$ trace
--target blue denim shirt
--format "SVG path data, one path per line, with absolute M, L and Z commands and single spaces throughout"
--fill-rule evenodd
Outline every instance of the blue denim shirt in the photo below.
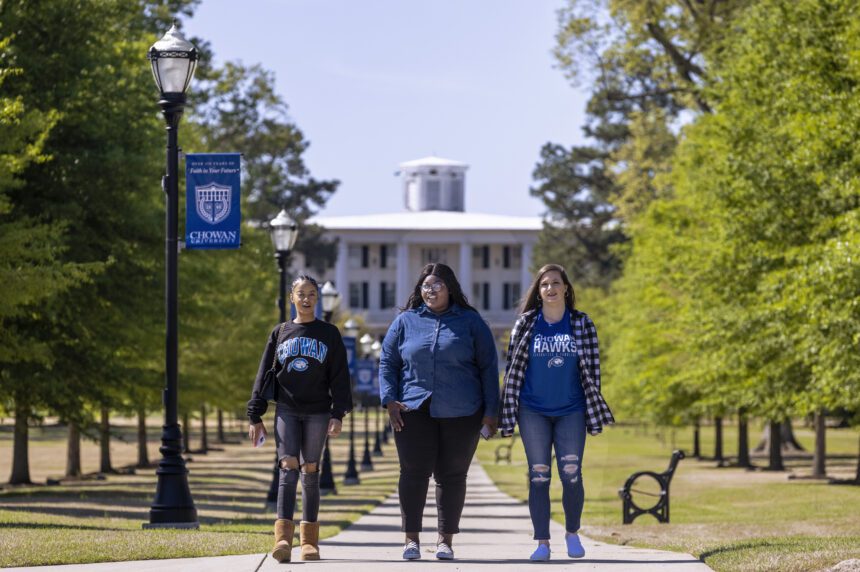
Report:
M 488 326 L 477 312 L 453 304 L 444 313 L 436 314 L 423 305 L 403 312 L 397 316 L 389 328 L 382 345 L 379 374 L 381 402 L 383 406 L 392 401 L 399 401 L 411 409 L 416 409 L 431 395 L 430 416 L 440 418 L 468 416 L 482 409 L 484 416 L 497 417 L 499 404 L 498 360 L 494 339 Z

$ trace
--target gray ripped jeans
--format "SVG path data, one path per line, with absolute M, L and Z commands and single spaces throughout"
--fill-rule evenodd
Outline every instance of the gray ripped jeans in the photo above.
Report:
M 330 418 L 330 413 L 295 413 L 278 404 L 276 408 L 275 427 L 276 445 L 280 469 L 280 473 L 277 502 L 277 515 L 279 519 L 293 520 L 296 502 L 297 484 L 300 477 L 302 484 L 302 519 L 307 522 L 317 522 L 320 499 L 319 479 L 321 459 L 327 436 L 327 430 Z M 316 469 L 311 472 L 299 471 L 307 464 L 316 464 Z

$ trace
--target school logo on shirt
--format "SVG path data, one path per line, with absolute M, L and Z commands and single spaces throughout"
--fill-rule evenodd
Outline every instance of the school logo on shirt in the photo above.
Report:
M 302 358 L 296 358 L 290 363 L 287 369 L 288 372 L 294 369 L 297 371 L 304 371 L 308 369 L 309 365 L 306 359 Z
M 532 355 L 543 355 L 560 354 L 564 356 L 573 356 L 576 352 L 576 346 L 571 335 L 558 333 L 559 334 L 545 335 L 535 332 L 532 342 Z M 551 366 L 556 366 L 564 364 L 562 359 L 562 364 L 548 364 Z
M 294 357 L 299 355 L 305 358 L 312 358 L 323 364 L 326 357 L 328 349 L 325 343 L 313 338 L 299 337 L 286 340 L 279 345 L 276 350 L 277 360 L 283 365 L 288 358 Z M 294 369 L 297 371 L 305 371 L 309 366 L 307 359 L 302 359 L 302 364 L 296 363 L 299 360 L 293 360 L 289 369 Z
M 560 356 L 554 356 L 548 360 L 547 365 L 548 368 L 557 367 L 563 367 L 565 362 L 564 358 Z

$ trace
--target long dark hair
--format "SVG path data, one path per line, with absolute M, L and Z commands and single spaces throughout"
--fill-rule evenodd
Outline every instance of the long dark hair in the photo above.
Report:
M 449 304 L 457 303 L 461 307 L 478 312 L 474 307 L 469 304 L 460 284 L 451 268 L 445 264 L 441 263 L 432 263 L 424 266 L 410 296 L 405 305 L 401 310 L 407 310 L 420 307 L 424 303 L 421 293 L 421 286 L 426 278 L 431 275 L 436 277 L 444 282 L 449 292 Z
M 556 271 L 560 273 L 563 282 L 566 287 L 564 298 L 566 306 L 572 313 L 575 309 L 575 294 L 574 289 L 563 267 L 557 264 L 547 264 L 539 269 L 533 281 L 527 291 L 520 308 L 520 313 L 524 313 L 542 306 L 542 302 L 539 296 L 540 286 L 540 282 L 545 275 L 551 271 Z

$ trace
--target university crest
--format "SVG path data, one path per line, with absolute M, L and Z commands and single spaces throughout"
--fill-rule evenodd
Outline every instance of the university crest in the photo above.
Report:
M 231 209 L 231 197 L 232 191 L 231 187 L 217 184 L 213 182 L 204 186 L 195 187 L 195 199 L 197 213 L 201 220 L 213 225 L 220 223 L 229 216 Z

